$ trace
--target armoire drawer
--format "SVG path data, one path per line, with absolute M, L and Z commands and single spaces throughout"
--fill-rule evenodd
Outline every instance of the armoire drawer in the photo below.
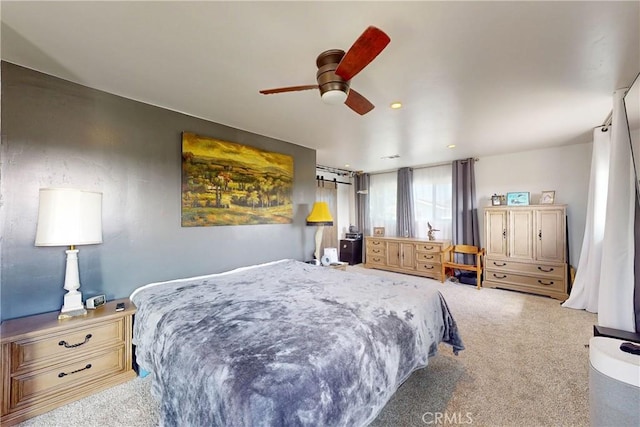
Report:
M 518 274 L 532 275 L 551 278 L 552 277 L 560 279 L 566 278 L 566 264 L 533 263 L 526 263 L 508 260 L 488 259 L 486 261 L 486 267 L 487 271 L 499 271 L 510 272 Z
M 564 278 L 553 278 L 537 276 L 528 276 L 501 271 L 491 270 L 487 269 L 484 280 L 496 283 L 504 283 L 518 286 L 523 288 L 538 289 L 544 289 L 556 292 L 564 292 L 566 288 Z

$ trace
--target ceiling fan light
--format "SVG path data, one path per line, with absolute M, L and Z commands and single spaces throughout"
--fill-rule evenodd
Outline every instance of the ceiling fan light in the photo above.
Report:
M 336 105 L 344 103 L 347 97 L 347 93 L 341 90 L 331 90 L 324 92 L 321 96 L 323 102 L 330 105 Z

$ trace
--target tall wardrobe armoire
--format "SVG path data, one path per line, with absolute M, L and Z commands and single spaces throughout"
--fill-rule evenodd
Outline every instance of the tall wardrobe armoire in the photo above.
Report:
M 484 215 L 485 239 L 485 270 L 483 287 L 509 289 L 549 296 L 563 301 L 568 298 L 566 227 L 566 205 L 530 205 L 526 206 L 493 206 L 485 208 Z

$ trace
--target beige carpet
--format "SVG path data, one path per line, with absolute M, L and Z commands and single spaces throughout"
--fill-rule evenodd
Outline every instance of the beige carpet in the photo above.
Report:
M 562 308 L 557 300 L 510 291 L 487 289 L 477 291 L 475 287 L 448 282 L 443 285 L 434 281 L 440 287 L 459 326 L 466 348 L 456 357 L 446 345 L 440 345 L 440 354 L 431 359 L 428 367 L 416 372 L 404 383 L 371 426 L 379 427 L 467 425 L 474 426 L 589 426 L 588 387 L 588 345 L 597 316 L 588 312 Z M 150 395 L 150 379 L 137 379 L 26 421 L 20 426 L 157 426 L 157 404 Z M 357 266 L 348 270 L 387 276 L 395 279 L 423 283 L 429 279 L 367 269 Z

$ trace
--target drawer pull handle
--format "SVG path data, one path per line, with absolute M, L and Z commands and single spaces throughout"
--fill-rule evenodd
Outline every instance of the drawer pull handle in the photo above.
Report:
M 541 267 L 538 267 L 539 270 L 543 272 L 550 272 L 554 271 L 554 268 L 551 268 L 547 270 Z
M 507 265 L 507 263 L 501 263 L 499 264 L 494 261 L 493 263 L 494 265 L 499 267 L 503 267 Z
M 494 273 L 493 276 L 498 279 L 504 279 L 508 276 L 506 275 L 498 275 Z
M 433 250 L 434 248 L 433 246 L 427 247 L 425 245 L 424 249 L 427 250 Z
M 424 268 L 427 269 L 433 269 L 434 267 L 435 266 L 425 265 Z
M 91 368 L 92 366 L 91 364 L 87 364 L 85 367 L 71 372 L 69 373 L 62 372 L 58 374 L 59 379 L 60 378 L 62 378 L 65 376 L 77 373 Z
M 554 283 L 553 281 L 549 281 L 548 283 L 543 282 L 545 281 L 539 280 L 538 279 L 538 283 L 544 285 L 553 285 Z
M 68 344 L 67 342 L 63 340 L 58 343 L 59 346 L 63 346 L 66 348 L 74 348 L 82 345 L 88 342 L 89 340 L 92 336 L 92 334 L 87 334 L 84 341 L 79 343 L 73 344 Z
M 379 253 L 382 252 L 378 249 L 374 249 L 373 252 L 375 253 Z
M 372 244 L 375 245 L 379 245 L 382 243 L 378 241 L 373 241 Z

